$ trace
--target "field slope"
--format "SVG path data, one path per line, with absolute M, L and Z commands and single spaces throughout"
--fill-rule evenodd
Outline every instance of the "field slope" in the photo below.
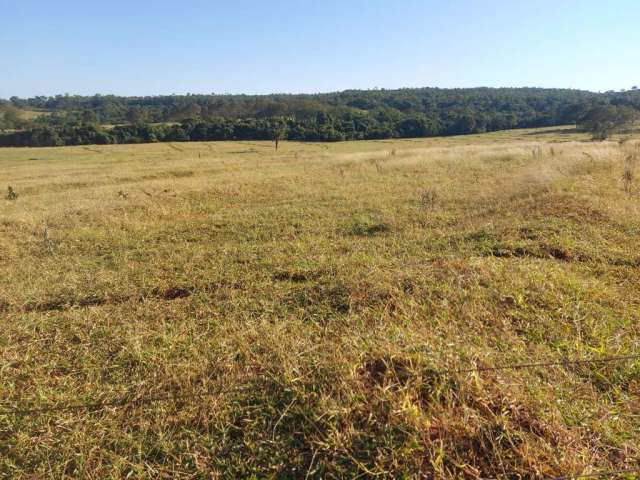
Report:
M 570 130 L 523 130 L 475 136 L 334 144 L 284 142 L 277 152 L 269 142 L 227 142 L 0 150 L 0 478 L 327 478 L 543 478 L 636 468 L 640 465 L 640 360 L 640 319 L 640 197 L 633 167 L 640 153 L 637 141 L 593 143 Z M 537 363 L 552 364 L 513 369 L 508 366 Z M 18 198 L 3 198 L 9 184 Z M 584 358 L 595 362 L 562 363 Z

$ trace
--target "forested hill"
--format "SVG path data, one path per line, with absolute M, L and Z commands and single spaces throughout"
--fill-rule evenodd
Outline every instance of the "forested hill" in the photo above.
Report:
M 132 143 L 167 141 L 288 138 L 294 140 L 312 140 L 329 141 L 466 134 L 515 128 L 550 126 L 574 123 L 593 104 L 625 105 L 640 109 L 640 90 L 600 93 L 567 89 L 517 88 L 482 88 L 460 89 L 420 88 L 393 90 L 351 90 L 327 94 L 267 95 L 184 95 L 137 97 L 119 97 L 110 95 L 37 97 L 28 99 L 12 98 L 0 102 L 0 130 L 14 130 L 0 137 L 0 145 L 27 146 L 84 144 L 89 143 Z M 29 119 L 19 113 L 27 111 L 33 115 Z
M 590 92 L 574 90 L 522 88 L 516 89 L 492 89 L 488 88 L 460 89 L 421 88 L 394 90 L 351 90 L 335 93 L 308 95 L 290 95 L 282 94 L 258 96 L 240 95 L 199 95 L 139 97 L 93 96 L 89 97 L 62 95 L 27 99 L 12 98 L 11 103 L 18 108 L 43 110 L 60 113 L 68 120 L 109 124 L 145 122 L 178 122 L 188 119 L 212 119 L 219 117 L 229 119 L 248 118 L 293 117 L 301 120 L 314 118 L 320 113 L 337 117 L 370 118 L 381 120 L 393 120 L 406 115 L 424 116 L 428 121 L 445 123 L 450 129 L 453 120 L 465 119 L 466 127 L 475 120 L 477 130 L 486 127 L 546 125 L 550 122 L 570 120 L 577 106 L 598 95 Z

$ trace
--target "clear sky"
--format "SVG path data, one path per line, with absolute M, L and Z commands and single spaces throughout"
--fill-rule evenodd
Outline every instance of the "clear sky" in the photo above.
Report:
M 109 0 L 0 0 L 0 98 L 64 93 L 138 95 L 181 93 L 233 93 L 322 92 L 356 88 L 511 86 L 566 87 L 596 90 L 622 89 L 640 84 L 640 0 L 261 0 Z

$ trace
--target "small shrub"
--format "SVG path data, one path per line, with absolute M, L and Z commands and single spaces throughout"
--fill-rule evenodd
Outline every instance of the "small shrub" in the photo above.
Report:
M 8 191 L 6 197 L 7 200 L 11 200 L 12 201 L 17 199 L 19 195 L 18 194 L 13 188 L 12 186 L 8 186 Z

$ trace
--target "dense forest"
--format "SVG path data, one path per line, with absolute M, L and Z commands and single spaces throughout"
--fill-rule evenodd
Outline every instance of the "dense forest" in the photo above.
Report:
M 68 145 L 228 140 L 258 140 L 279 139 L 325 141 L 421 137 L 478 133 L 515 128 L 543 127 L 578 123 L 594 105 L 640 111 L 640 91 L 635 87 L 629 91 L 600 93 L 568 89 L 504 88 L 443 89 L 435 88 L 360 91 L 356 90 L 314 95 L 184 95 L 137 97 L 59 95 L 52 97 L 41 96 L 25 99 L 13 97 L 0 103 L 0 146 L 59 146 Z

